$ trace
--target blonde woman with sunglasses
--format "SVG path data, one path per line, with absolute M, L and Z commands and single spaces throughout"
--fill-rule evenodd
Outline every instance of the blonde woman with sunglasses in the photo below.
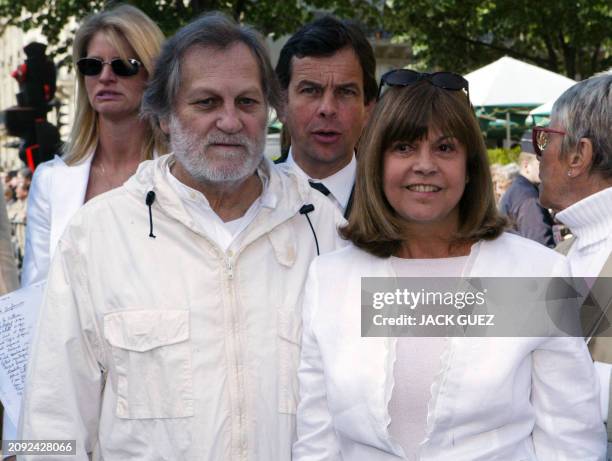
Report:
M 133 174 L 140 162 L 166 152 L 163 138 L 156 129 L 139 117 L 140 104 L 146 81 L 150 74 L 164 38 L 158 26 L 140 10 L 130 5 L 121 6 L 92 15 L 85 19 L 76 34 L 73 46 L 77 88 L 75 117 L 69 139 L 64 148 L 63 155 L 39 166 L 34 174 L 28 204 L 26 244 L 22 287 L 46 279 L 49 264 L 59 238 L 71 217 L 87 201 L 122 184 Z
M 140 104 L 146 80 L 153 70 L 154 60 L 159 53 L 164 37 L 157 25 L 139 9 L 128 5 L 119 6 L 87 17 L 77 32 L 73 45 L 73 57 L 75 65 L 77 89 L 74 120 L 69 140 L 64 147 L 63 155 L 39 165 L 34 173 L 28 199 L 25 254 L 20 286 L 27 286 L 46 279 L 50 262 L 59 239 L 70 219 L 83 204 L 96 196 L 120 185 L 133 174 L 141 161 L 152 158 L 155 153 L 165 153 L 165 140 L 150 125 L 139 118 Z M 4 439 L 16 439 L 16 426 L 5 414 L 3 434 Z

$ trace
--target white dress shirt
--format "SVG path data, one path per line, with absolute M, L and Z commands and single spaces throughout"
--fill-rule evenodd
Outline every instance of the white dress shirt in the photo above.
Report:
M 319 182 L 326 186 L 330 192 L 329 198 L 340 210 L 344 215 L 356 177 L 356 158 L 353 154 L 351 161 L 343 168 L 332 175 L 322 179 L 312 178 L 307 175 L 295 161 L 293 157 L 291 147 L 286 162 L 298 172 L 304 176 L 310 182 Z
M 567 254 L 570 264 L 573 276 L 594 278 L 598 276 L 612 250 L 612 186 L 576 202 L 556 215 L 557 219 L 570 228 L 576 240 Z M 599 376 L 601 388 L 601 412 L 605 422 L 608 418 L 610 378 L 612 371 L 612 365 L 600 362 L 595 362 L 595 367 Z

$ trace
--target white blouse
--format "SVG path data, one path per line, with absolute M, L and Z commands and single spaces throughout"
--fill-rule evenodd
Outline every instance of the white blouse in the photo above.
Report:
M 402 446 L 408 460 L 417 460 L 418 445 L 425 439 L 426 433 L 428 409 L 432 394 L 432 385 L 435 378 L 440 372 L 441 356 L 447 344 L 447 337 L 402 337 L 396 341 L 396 358 L 394 366 L 394 385 L 388 409 L 391 421 L 389 428 L 390 435 Z M 467 261 L 468 256 L 461 257 L 428 259 L 408 259 L 392 257 L 391 262 L 392 267 L 398 277 L 422 277 L 427 274 L 435 274 L 441 277 L 460 277 Z

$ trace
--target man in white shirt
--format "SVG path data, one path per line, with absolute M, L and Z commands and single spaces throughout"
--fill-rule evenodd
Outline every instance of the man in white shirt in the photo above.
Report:
M 612 268 L 612 139 L 610 131 L 612 127 L 612 73 L 608 72 L 577 83 L 560 96 L 553 106 L 549 128 L 535 128 L 534 147 L 540 159 L 540 201 L 542 206 L 554 209 L 558 220 L 568 226 L 574 236 L 570 241 L 561 243 L 559 250 L 567 254 L 574 277 L 587 277 L 593 294 L 597 288 L 601 308 L 610 303 Z M 589 338 L 589 348 L 600 376 L 602 415 L 606 422 L 610 417 L 610 378 L 612 367 L 612 329 L 607 321 L 601 323 L 607 330 L 596 332 L 597 337 Z M 608 439 L 612 441 L 612 424 L 608 424 Z
M 285 162 L 308 178 L 313 187 L 325 195 L 347 216 L 350 211 L 356 171 L 355 149 L 376 98 L 375 60 L 372 48 L 362 31 L 355 25 L 329 16 L 325 16 L 303 27 L 290 38 L 281 51 L 276 70 L 283 91 L 284 103 L 280 116 L 291 138 L 291 148 L 276 163 Z
M 261 36 L 221 15 L 212 14 L 194 20 L 166 42 L 143 99 L 143 114 L 158 123 L 168 136 L 174 153 L 142 164 L 126 184 L 87 203 L 75 216 L 60 241 L 50 271 L 46 298 L 40 313 L 39 327 L 32 349 L 27 388 L 22 404 L 21 439 L 76 440 L 76 459 L 137 460 L 169 459 L 186 460 L 290 460 L 297 401 L 297 370 L 301 337 L 301 296 L 309 264 L 316 254 L 342 246 L 335 227 L 343 220 L 336 208 L 298 176 L 274 167 L 263 155 L 268 109 L 279 105 L 278 85 Z

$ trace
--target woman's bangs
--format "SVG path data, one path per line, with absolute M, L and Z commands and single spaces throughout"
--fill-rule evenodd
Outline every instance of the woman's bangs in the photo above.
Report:
M 387 150 L 395 141 L 413 142 L 427 138 L 430 129 L 436 130 L 443 135 L 455 138 L 465 145 L 469 137 L 469 127 L 468 121 L 464 119 L 466 115 L 465 111 L 460 110 L 458 103 L 465 104 L 458 100 L 456 95 L 451 92 L 437 88 L 426 83 L 411 88 L 398 91 L 388 91 L 394 99 L 388 106 L 388 110 L 385 116 L 387 123 L 385 130 L 383 150 Z
M 387 116 L 388 124 L 385 130 L 383 150 L 384 152 L 396 141 L 412 142 L 423 139 L 427 136 L 431 118 L 431 108 L 425 108 L 415 109 L 414 101 L 400 97 L 395 101 L 390 109 L 390 114 Z
M 123 34 L 123 33 L 114 27 L 109 27 L 104 29 L 104 32 L 108 40 L 111 44 L 117 51 L 121 59 L 125 61 L 129 59 L 134 58 L 140 60 L 140 58 L 128 42 L 127 38 Z

